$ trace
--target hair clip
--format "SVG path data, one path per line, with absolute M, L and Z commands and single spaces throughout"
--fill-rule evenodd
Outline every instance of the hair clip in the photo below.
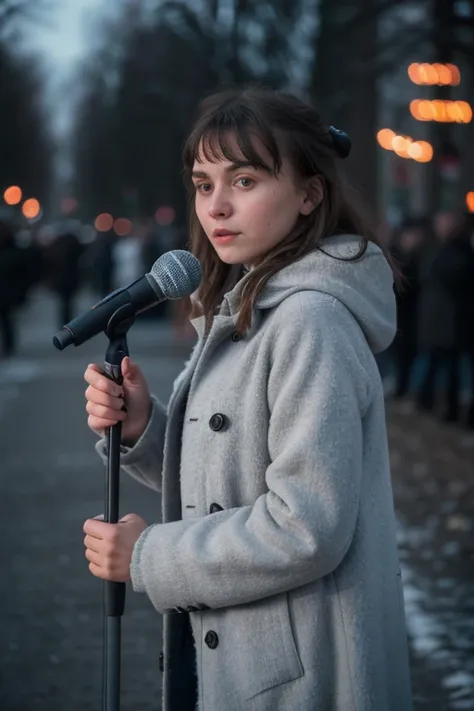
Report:
M 332 126 L 329 127 L 329 132 L 332 138 L 333 144 L 338 156 L 344 159 L 348 157 L 350 153 L 352 145 L 352 142 L 348 134 L 345 132 Z

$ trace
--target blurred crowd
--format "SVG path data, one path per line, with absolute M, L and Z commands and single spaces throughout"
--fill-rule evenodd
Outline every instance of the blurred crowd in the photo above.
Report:
M 392 393 L 395 398 L 411 397 L 420 410 L 432 412 L 446 422 L 462 424 L 474 428 L 474 214 L 442 212 L 433 218 L 408 218 L 390 234 L 390 250 L 401 272 L 401 278 L 396 288 L 398 317 L 398 332 L 392 346 L 380 359 L 382 374 L 391 376 L 393 383 Z
M 443 212 L 432 218 L 407 218 L 397 227 L 389 230 L 388 246 L 401 275 L 396 287 L 398 310 L 398 333 L 390 349 L 378 358 L 382 377 L 391 384 L 391 394 L 396 398 L 410 397 L 420 410 L 429 411 L 447 421 L 474 427 L 474 214 Z M 26 240 L 5 221 L 0 221 L 0 349 L 1 357 L 15 356 L 17 343 L 17 318 L 33 290 L 39 286 L 50 291 L 56 299 L 58 329 L 76 315 L 77 295 L 81 289 L 89 289 L 99 300 L 116 288 L 127 285 L 148 271 L 161 254 L 172 249 L 186 248 L 185 232 L 171 225 L 159 227 L 154 221 L 143 220 L 137 223 L 133 234 L 120 238 L 113 232 L 85 233 L 79 224 L 61 224 L 29 232 Z M 167 318 L 170 314 L 169 305 L 164 302 L 144 314 L 142 318 Z
M 27 304 L 31 295 L 38 287 L 46 290 L 54 296 L 57 304 L 57 329 L 72 320 L 76 314 L 78 292 L 85 289 L 91 292 L 91 298 L 101 299 L 115 289 L 126 286 L 150 270 L 151 266 L 163 253 L 173 249 L 184 248 L 182 232 L 170 226 L 159 227 L 147 220 L 137 223 L 134 234 L 119 238 L 114 231 L 102 232 L 83 230 L 80 223 L 70 222 L 23 232 L 16 231 L 11 223 L 0 219 L 0 358 L 13 357 L 17 351 L 18 316 Z M 167 316 L 167 303 L 162 303 L 147 312 L 142 316 L 162 318 Z

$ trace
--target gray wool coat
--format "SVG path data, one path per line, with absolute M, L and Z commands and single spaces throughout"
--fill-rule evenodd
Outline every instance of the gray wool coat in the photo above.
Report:
M 319 249 L 280 271 L 268 283 L 256 303 L 251 330 L 242 339 L 235 329 L 242 281 L 225 297 L 208 337 L 203 339 L 203 318 L 193 321 L 200 337 L 190 359 L 177 380 L 167 409 L 155 399 L 149 426 L 133 449 L 123 448 L 121 464 L 127 473 L 162 494 L 162 522 L 146 528 L 135 546 L 131 569 L 134 591 L 146 592 L 157 611 L 164 615 L 164 711 L 180 711 L 180 656 L 177 642 L 188 611 L 195 640 L 200 711 L 410 711 L 411 705 L 404 607 L 397 549 L 382 386 L 373 354 L 387 347 L 395 334 L 396 318 L 391 269 L 375 244 L 356 263 L 337 260 L 354 254 L 360 244 L 355 236 L 329 237 Z M 104 440 L 96 446 L 104 458 Z

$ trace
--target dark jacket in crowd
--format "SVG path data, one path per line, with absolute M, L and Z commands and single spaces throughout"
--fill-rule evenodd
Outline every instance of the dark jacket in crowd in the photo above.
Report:
M 10 310 L 22 303 L 26 289 L 24 267 L 25 267 L 24 250 L 17 245 L 13 234 L 9 229 L 3 228 L 0 224 L 0 310 L 5 311 Z
M 420 293 L 420 266 L 423 254 L 422 249 L 417 249 L 409 252 L 405 252 L 401 250 L 393 250 L 393 253 L 402 275 L 402 281 L 400 285 L 396 290 L 397 310 L 397 331 L 403 338 L 415 344 L 417 339 L 418 321 L 418 304 Z
M 71 233 L 66 233 L 58 236 L 52 244 L 48 247 L 45 260 L 47 273 L 46 280 L 51 289 L 58 294 L 66 296 L 74 294 L 80 286 L 80 260 L 82 253 L 82 248 L 77 236 Z
M 465 350 L 474 348 L 474 252 L 468 240 L 464 239 L 457 239 L 447 241 L 437 245 L 427 253 L 421 265 L 420 274 L 419 329 L 419 342 L 421 350 Z

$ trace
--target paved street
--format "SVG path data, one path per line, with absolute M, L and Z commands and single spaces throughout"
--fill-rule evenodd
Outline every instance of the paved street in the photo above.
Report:
M 56 327 L 52 302 L 40 295 L 22 316 L 22 336 L 19 356 L 0 365 L 1 478 L 0 515 L 0 561 L 3 581 L 0 590 L 0 711 L 80 711 L 100 709 L 102 637 L 101 622 L 101 583 L 89 574 L 83 552 L 82 521 L 103 510 L 103 469 L 93 449 L 95 438 L 86 426 L 83 373 L 87 363 L 103 361 L 106 341 L 102 336 L 79 348 L 58 353 L 50 343 Z M 400 526 L 399 535 L 412 654 L 412 669 L 416 711 L 448 711 L 474 709 L 474 436 L 460 429 L 438 425 L 430 417 L 416 415 L 407 403 L 388 403 L 388 417 L 395 497 Z M 159 711 L 160 675 L 157 667 L 162 623 L 146 598 L 128 592 L 123 627 L 122 711 Z M 187 354 L 187 347 L 174 342 L 169 329 L 152 320 L 135 324 L 129 339 L 131 354 L 142 366 L 154 391 L 165 400 Z M 135 511 L 151 522 L 159 518 L 159 498 L 129 479 L 122 479 L 121 513 Z

